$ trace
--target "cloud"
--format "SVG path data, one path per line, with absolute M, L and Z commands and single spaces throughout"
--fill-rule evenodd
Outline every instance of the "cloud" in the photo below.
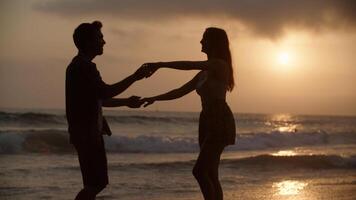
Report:
M 210 18 L 232 19 L 244 25 L 255 33 L 267 37 L 277 37 L 282 34 L 287 29 L 305 29 L 315 31 L 322 31 L 330 29 L 339 29 L 356 30 L 356 0 L 297 0 L 293 1 L 281 0 L 198 0 L 191 1 L 189 0 L 108 0 L 54 0 L 50 2 L 36 4 L 35 9 L 41 11 L 66 17 L 81 16 L 105 15 L 135 20 L 173 20 L 179 18 L 188 18 L 192 17 L 205 19 Z

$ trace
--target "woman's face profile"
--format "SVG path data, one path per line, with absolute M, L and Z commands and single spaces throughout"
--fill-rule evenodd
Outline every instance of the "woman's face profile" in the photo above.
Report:
M 203 36 L 200 42 L 202 46 L 202 47 L 201 51 L 205 53 L 207 53 L 208 45 L 207 39 L 206 36 L 206 32 L 204 32 Z

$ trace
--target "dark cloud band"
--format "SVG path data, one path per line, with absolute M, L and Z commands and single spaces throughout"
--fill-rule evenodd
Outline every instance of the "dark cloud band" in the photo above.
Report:
M 115 16 L 123 18 L 141 20 L 170 20 L 179 17 L 195 17 L 199 18 L 212 17 L 220 18 L 225 17 L 241 22 L 256 33 L 268 37 L 276 37 L 282 33 L 286 28 L 292 28 L 314 30 L 337 29 L 342 28 L 356 30 L 356 0 L 292 0 L 294 1 L 282 0 L 193 0 L 121 0 L 55 0 L 50 2 L 36 4 L 35 9 L 46 12 L 60 15 L 66 17 L 99 14 Z

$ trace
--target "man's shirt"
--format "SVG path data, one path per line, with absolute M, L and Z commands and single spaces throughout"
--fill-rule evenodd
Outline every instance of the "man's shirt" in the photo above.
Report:
M 103 118 L 102 113 L 101 100 L 107 98 L 105 95 L 105 90 L 108 86 L 102 79 L 98 70 L 97 69 L 95 64 L 82 55 L 78 54 L 72 61 L 67 68 L 66 73 L 66 113 L 68 124 L 68 131 L 70 135 L 70 142 L 78 144 L 91 142 L 103 134 L 111 135 L 111 132 L 105 118 Z

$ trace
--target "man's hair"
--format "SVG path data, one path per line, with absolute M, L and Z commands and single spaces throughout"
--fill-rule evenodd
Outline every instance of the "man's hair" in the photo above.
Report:
M 91 23 L 83 23 L 78 26 L 75 30 L 73 34 L 73 39 L 76 46 L 79 50 L 82 50 L 84 48 L 86 43 L 94 38 L 96 33 L 101 30 L 102 24 L 100 21 L 95 21 Z

